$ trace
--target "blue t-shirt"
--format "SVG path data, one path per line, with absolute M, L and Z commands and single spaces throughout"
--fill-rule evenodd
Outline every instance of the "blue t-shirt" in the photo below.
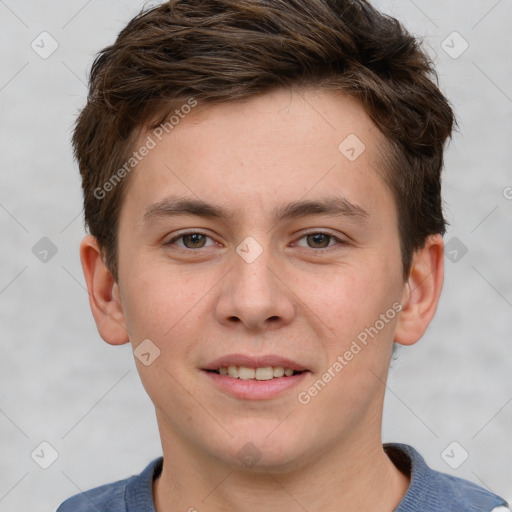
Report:
M 410 476 L 410 484 L 406 494 L 394 512 L 504 512 L 509 510 L 506 502 L 500 497 L 469 481 L 438 472 L 429 468 L 419 453 L 412 447 L 402 444 L 384 444 L 385 451 L 396 466 L 402 471 Z M 140 475 L 92 489 L 68 499 L 55 512 L 155 512 L 152 490 L 153 480 L 160 475 L 164 459 L 161 457 L 151 462 Z

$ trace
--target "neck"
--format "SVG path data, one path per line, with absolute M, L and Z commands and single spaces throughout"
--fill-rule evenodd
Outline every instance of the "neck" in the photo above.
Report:
M 155 482 L 153 490 L 157 512 L 225 512 L 230 511 L 251 512 L 256 509 L 267 512 L 294 511 L 322 512 L 371 510 L 377 512 L 390 512 L 396 508 L 407 491 L 409 479 L 397 469 L 384 452 L 380 438 L 379 429 L 362 438 L 359 433 L 357 441 L 348 439 L 334 450 L 331 446 L 326 453 L 318 454 L 293 469 L 263 470 L 255 467 L 242 470 L 215 460 L 206 460 L 180 443 L 162 436 L 164 459 L 162 474 Z

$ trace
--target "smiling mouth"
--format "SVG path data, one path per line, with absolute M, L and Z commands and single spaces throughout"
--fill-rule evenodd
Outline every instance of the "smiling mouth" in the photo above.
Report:
M 206 370 L 206 371 L 234 379 L 266 381 L 284 377 L 284 378 L 303 373 L 305 372 L 279 366 L 270 366 L 254 368 L 243 366 L 237 366 L 231 365 L 229 366 L 222 366 L 216 370 Z

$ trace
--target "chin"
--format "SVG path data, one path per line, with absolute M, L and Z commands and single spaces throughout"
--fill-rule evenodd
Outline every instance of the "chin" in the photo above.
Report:
M 307 464 L 309 458 L 307 452 L 317 452 L 312 446 L 309 450 L 305 450 L 304 441 L 297 433 L 293 434 L 282 425 L 276 426 L 274 421 L 269 429 L 269 422 L 265 421 L 262 425 L 257 426 L 252 420 L 252 428 L 240 428 L 235 436 L 228 441 L 229 445 L 223 451 L 220 442 L 212 448 L 216 456 L 229 466 L 234 466 L 239 470 L 245 470 L 257 473 L 285 473 L 298 469 Z

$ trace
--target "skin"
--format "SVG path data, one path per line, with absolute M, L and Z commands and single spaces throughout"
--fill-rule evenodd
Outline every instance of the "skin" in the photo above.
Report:
M 101 337 L 110 344 L 131 343 L 134 349 L 148 338 L 162 351 L 149 367 L 135 359 L 144 386 L 155 406 L 164 454 L 163 472 L 153 487 L 157 511 L 281 511 L 394 510 L 406 492 L 409 481 L 388 459 L 381 445 L 381 423 L 385 384 L 394 340 L 408 346 L 420 339 L 436 311 L 443 280 L 443 242 L 440 236 L 431 236 L 414 256 L 408 280 L 403 280 L 397 213 L 391 190 L 382 178 L 379 154 L 385 139 L 358 103 L 339 93 L 309 89 L 304 91 L 277 90 L 242 103 L 230 103 L 196 108 L 146 156 L 130 178 L 119 220 L 119 279 L 117 284 L 103 262 L 96 239 L 88 235 L 81 244 L 81 258 L 93 312 Z M 299 385 L 267 400 L 246 400 L 229 395 L 214 386 L 202 368 L 213 359 L 231 353 L 280 355 L 304 364 L 310 371 Z M 298 393 L 311 387 L 363 331 L 397 302 L 404 308 L 305 406 L 298 401 Z M 273 210 L 294 201 L 319 200 L 341 196 L 366 211 L 366 216 L 325 213 L 274 220 Z M 193 215 L 155 215 L 143 218 L 149 208 L 171 196 L 207 201 L 232 212 L 232 217 L 219 219 Z M 337 147 L 350 134 L 356 134 L 367 148 L 355 161 L 349 161 Z M 260 257 L 248 264 L 235 250 L 246 237 L 253 237 L 262 249 Z M 256 448 L 260 460 L 248 467 L 236 456 L 247 442 Z M 186 230 L 205 234 L 207 238 L 169 240 Z M 324 233 L 329 236 L 308 237 L 305 232 Z

